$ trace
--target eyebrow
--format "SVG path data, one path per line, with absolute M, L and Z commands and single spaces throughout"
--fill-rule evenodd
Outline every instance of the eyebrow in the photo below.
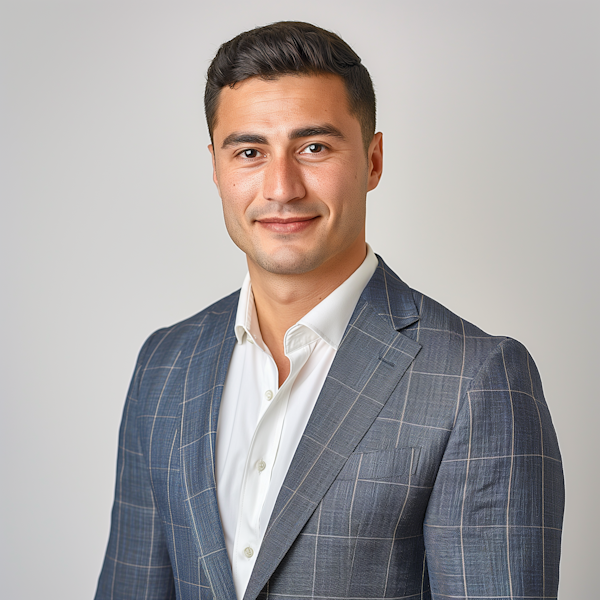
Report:
M 293 130 L 289 133 L 288 138 L 293 140 L 316 136 L 321 136 L 334 137 L 342 140 L 346 139 L 340 130 L 331 124 L 317 125 L 309 126 Z M 268 144 L 267 138 L 259 134 L 234 132 L 226 137 L 221 148 L 225 148 L 242 144 Z
M 330 124 L 324 124 L 322 125 L 310 126 L 294 130 L 289 135 L 289 139 L 293 140 L 307 137 L 322 136 L 334 137 L 342 140 L 346 139 L 340 130 Z
M 238 133 L 234 132 L 226 137 L 223 143 L 221 148 L 224 149 L 228 147 L 243 144 L 266 144 L 268 139 L 263 136 L 257 134 L 245 133 Z

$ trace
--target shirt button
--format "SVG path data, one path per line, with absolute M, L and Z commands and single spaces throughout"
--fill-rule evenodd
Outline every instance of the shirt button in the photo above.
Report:
M 246 547 L 244 550 L 244 554 L 247 558 L 251 558 L 253 556 L 254 552 L 252 548 L 250 547 Z
M 269 402 L 273 397 L 273 392 L 271 390 L 267 390 L 265 393 L 265 397 Z
M 258 471 L 261 472 L 266 468 L 266 463 L 262 460 L 260 460 L 257 464 Z

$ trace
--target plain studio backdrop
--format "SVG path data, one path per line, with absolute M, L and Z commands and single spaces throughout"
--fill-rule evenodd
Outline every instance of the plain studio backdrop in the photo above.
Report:
M 368 242 L 405 281 L 491 333 L 513 336 L 526 344 L 539 366 L 564 457 L 567 497 L 560 595 L 563 600 L 595 597 L 598 555 L 598 316 L 599 158 L 600 4 L 546 0 L 366 1 L 241 2 L 3 0 L 0 7 L 0 163 L 2 290 L 1 420 L 0 597 L 9 600 L 79 600 L 92 597 L 106 547 L 114 486 L 118 427 L 126 390 L 138 350 L 148 333 L 193 314 L 241 285 L 245 270 L 244 257 L 227 236 L 212 175 L 202 103 L 205 71 L 220 43 L 249 28 L 278 20 L 306 20 L 340 33 L 355 49 L 372 74 L 378 96 L 378 129 L 384 132 L 385 164 L 383 181 L 368 199 Z

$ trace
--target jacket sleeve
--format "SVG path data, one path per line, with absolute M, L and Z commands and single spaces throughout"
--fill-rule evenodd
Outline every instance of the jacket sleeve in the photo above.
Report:
M 543 599 L 557 598 L 561 532 L 564 504 L 563 474 L 558 444 L 535 364 L 523 346 L 514 340 L 506 339 L 494 349 L 466 390 L 440 466 L 424 522 L 425 542 L 432 598 Z
M 109 540 L 95 598 L 97 600 L 131 600 L 135 599 L 164 600 L 175 598 L 173 574 L 164 536 L 163 525 L 156 508 L 146 458 L 142 452 L 138 432 L 139 388 L 155 334 L 147 340 L 142 348 L 126 400 L 119 436 L 116 489 Z

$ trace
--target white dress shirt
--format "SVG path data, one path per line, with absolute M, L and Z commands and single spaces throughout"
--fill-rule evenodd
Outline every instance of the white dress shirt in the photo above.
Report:
M 367 256 L 359 268 L 342 284 L 287 331 L 284 338 L 284 351 L 290 362 L 290 374 L 279 389 L 277 367 L 261 335 L 249 275 L 245 279 L 240 294 L 235 325 L 237 341 L 226 378 L 218 421 L 216 449 L 216 475 L 218 503 L 237 595 L 239 599 L 243 598 L 277 496 L 360 295 L 375 271 L 378 262 L 371 248 L 367 245 Z

